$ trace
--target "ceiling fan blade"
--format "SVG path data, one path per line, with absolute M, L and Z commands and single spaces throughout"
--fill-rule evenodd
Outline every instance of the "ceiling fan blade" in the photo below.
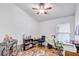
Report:
M 39 12 L 35 13 L 38 14 L 39 14 Z
M 31 8 L 34 10 L 39 10 L 36 8 Z
M 48 8 L 45 9 L 47 10 L 52 9 L 52 7 L 48 7 Z
M 44 12 L 44 14 L 47 14 L 47 12 Z

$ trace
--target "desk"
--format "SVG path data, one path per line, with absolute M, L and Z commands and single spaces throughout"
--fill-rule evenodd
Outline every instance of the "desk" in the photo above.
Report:
M 23 50 L 25 51 L 27 49 L 31 48 L 33 45 L 33 39 L 23 39 Z

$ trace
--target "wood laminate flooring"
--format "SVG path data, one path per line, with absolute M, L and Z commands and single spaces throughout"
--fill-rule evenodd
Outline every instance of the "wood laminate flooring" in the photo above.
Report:
M 23 51 L 23 50 L 18 52 L 17 56 L 58 56 L 58 51 L 55 49 L 49 49 L 46 47 L 41 47 L 35 46 L 37 47 L 33 47 L 25 51 Z

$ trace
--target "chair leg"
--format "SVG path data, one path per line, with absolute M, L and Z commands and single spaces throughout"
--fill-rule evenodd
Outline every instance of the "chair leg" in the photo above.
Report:
M 42 48 L 42 44 L 41 42 L 41 46 Z

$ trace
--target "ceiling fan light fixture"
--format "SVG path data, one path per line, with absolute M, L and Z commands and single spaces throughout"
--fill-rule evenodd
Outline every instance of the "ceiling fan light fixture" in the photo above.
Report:
M 45 10 L 44 9 L 40 9 L 39 12 L 40 14 L 44 14 Z
M 53 7 L 49 6 L 46 8 L 47 5 L 44 3 L 39 3 L 38 6 L 40 8 L 33 8 L 31 9 L 39 11 L 35 14 L 48 14 L 48 11 L 52 9 L 52 8 Z

